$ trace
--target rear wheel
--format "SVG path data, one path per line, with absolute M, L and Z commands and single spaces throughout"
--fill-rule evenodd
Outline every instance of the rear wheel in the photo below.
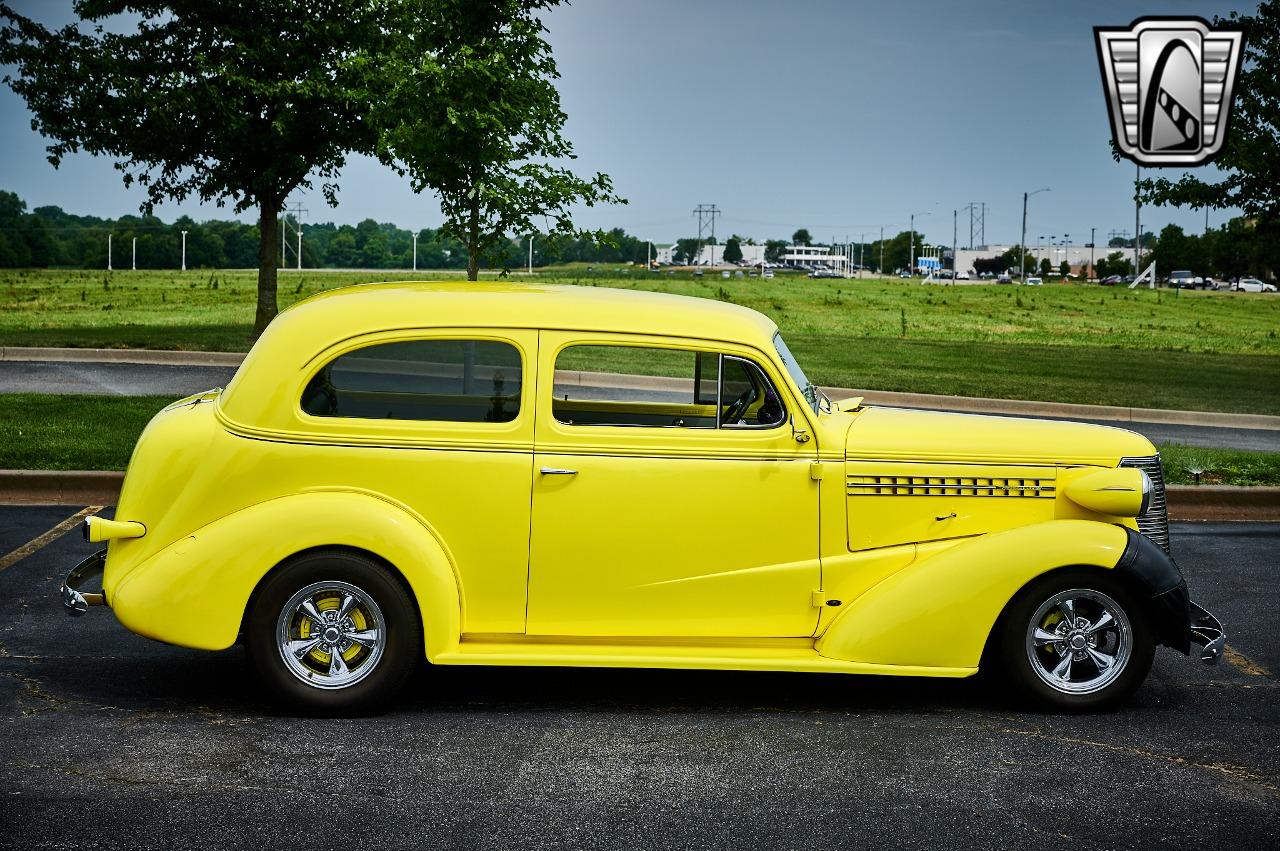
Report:
M 340 551 L 321 551 L 302 555 L 270 575 L 256 595 L 247 618 L 245 642 L 255 673 L 276 698 L 304 711 L 337 715 L 373 711 L 384 705 L 401 687 L 412 672 L 422 650 L 421 629 L 414 605 L 403 587 L 382 566 L 365 557 Z
M 1111 707 L 1132 693 L 1148 675 L 1154 655 L 1154 640 L 1145 615 L 1126 588 L 1109 575 L 1083 569 L 1059 571 L 1036 580 L 1019 594 L 1006 612 L 999 637 L 1000 667 L 1011 687 L 1023 697 L 1045 708 L 1084 711 Z

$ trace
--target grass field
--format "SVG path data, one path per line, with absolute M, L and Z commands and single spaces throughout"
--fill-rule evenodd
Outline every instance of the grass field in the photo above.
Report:
M 0 394 L 0 433 L 7 438 L 0 442 L 0 469 L 93 470 L 124 470 L 136 441 L 149 419 L 172 399 L 156 397 L 59 396 L 36 394 Z M 1161 446 L 1167 482 L 1182 484 L 1194 483 L 1194 470 L 1200 470 L 1202 484 L 1280 485 L 1280 453 L 1254 452 L 1190 447 L 1174 444 Z
M 581 266 L 513 276 L 513 280 L 647 289 L 730 301 L 760 310 L 776 320 L 812 379 L 829 386 L 1145 407 L 1280 414 L 1280 298 L 1253 294 L 1127 290 L 1085 285 L 1013 286 L 929 286 L 895 279 L 821 280 L 784 276 L 768 280 L 657 274 L 610 268 L 591 273 Z M 254 271 L 104 272 L 0 271 L 0 346 L 133 347 L 243 351 L 249 346 L 256 280 Z M 458 277 L 458 273 L 420 273 L 284 271 L 280 279 L 281 307 L 326 288 L 369 281 Z

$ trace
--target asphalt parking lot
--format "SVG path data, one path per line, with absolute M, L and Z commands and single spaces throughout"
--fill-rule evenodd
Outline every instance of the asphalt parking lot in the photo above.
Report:
M 1122 710 L 1094 717 L 1029 714 L 991 694 L 978 682 L 783 674 L 554 669 L 425 669 L 389 714 L 371 719 L 321 720 L 286 717 L 258 698 L 240 650 L 211 654 L 169 647 L 129 634 L 102 608 L 76 620 L 64 616 L 54 594 L 61 573 L 93 549 L 73 529 L 18 560 L 4 557 L 76 513 L 68 507 L 0 507 L 0 846 L 17 848 L 270 847 L 346 848 L 682 847 L 1266 848 L 1280 844 L 1280 635 L 1275 625 L 1280 524 L 1176 524 L 1173 545 L 1196 598 L 1225 622 L 1230 635 L 1228 662 L 1212 669 L 1162 647 L 1146 684 Z

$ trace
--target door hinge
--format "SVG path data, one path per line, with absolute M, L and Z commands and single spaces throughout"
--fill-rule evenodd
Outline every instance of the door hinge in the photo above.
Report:
M 823 472 L 822 463 L 818 461 L 812 461 L 810 467 L 810 476 L 812 480 L 818 481 L 823 478 Z
M 843 604 L 841 600 L 832 598 L 824 591 L 819 590 L 813 592 L 811 597 L 812 605 L 819 608 L 826 607 L 838 607 Z

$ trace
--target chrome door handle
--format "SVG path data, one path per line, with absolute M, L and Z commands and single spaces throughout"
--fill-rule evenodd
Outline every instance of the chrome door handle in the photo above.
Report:
M 576 475 L 578 471 L 570 469 L 558 468 L 542 467 L 539 472 L 543 475 Z

